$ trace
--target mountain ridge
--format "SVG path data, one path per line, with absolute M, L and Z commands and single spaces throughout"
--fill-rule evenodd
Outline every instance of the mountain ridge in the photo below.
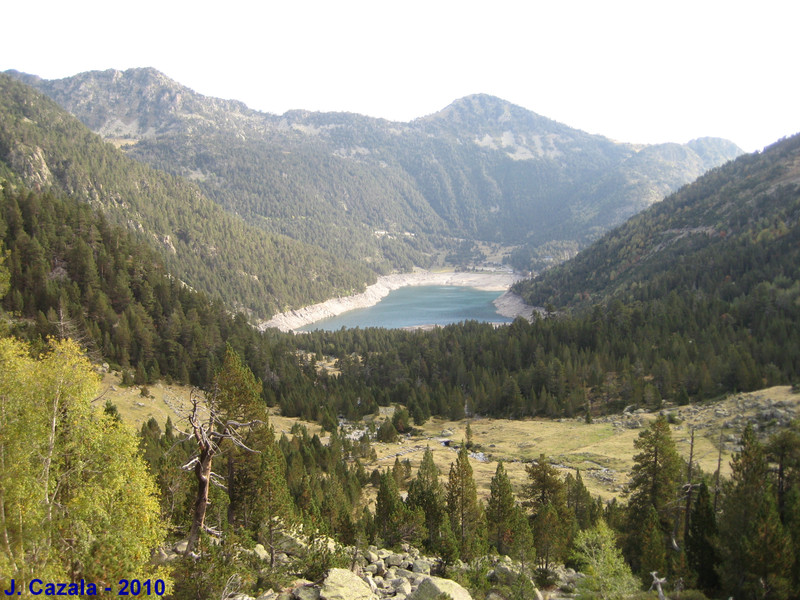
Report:
M 640 299 L 656 293 L 647 289 L 671 281 L 667 289 L 674 290 L 678 281 L 696 291 L 705 289 L 706 294 L 719 294 L 721 286 L 742 271 L 742 265 L 750 264 L 754 255 L 762 256 L 761 271 L 770 273 L 769 280 L 786 270 L 778 261 L 779 256 L 797 253 L 790 241 L 797 235 L 800 218 L 798 203 L 800 184 L 800 134 L 776 142 L 759 153 L 748 154 L 708 172 L 697 180 L 615 228 L 570 261 L 543 274 L 534 281 L 518 284 L 517 289 L 528 301 L 540 305 L 551 303 L 557 306 L 585 306 L 590 303 L 606 304 L 614 299 Z M 675 263 L 682 265 L 682 273 L 674 273 Z
M 106 213 L 111 221 L 136 232 L 158 250 L 172 274 L 191 286 L 227 303 L 231 308 L 248 310 L 264 318 L 291 305 L 297 307 L 338 294 L 359 290 L 374 276 L 365 268 L 283 236 L 264 231 L 223 210 L 205 196 L 197 185 L 134 160 L 108 144 L 46 96 L 10 77 L 0 74 L 0 176 L 5 175 L 13 185 L 18 181 L 29 187 L 56 190 L 88 203 Z
M 723 161 L 742 152 L 729 141 L 711 139 L 683 145 L 642 146 L 620 143 L 572 128 L 488 94 L 475 94 L 458 99 L 438 112 L 404 123 L 349 113 L 328 113 L 293 110 L 277 115 L 255 111 L 240 102 L 202 96 L 152 68 L 88 72 L 53 81 L 15 74 L 49 95 L 95 131 L 123 146 L 128 154 L 155 167 L 194 180 L 210 198 L 251 223 L 362 262 L 381 273 L 434 264 L 464 240 L 501 244 L 517 269 L 541 268 L 554 247 L 572 253 L 612 226 Z

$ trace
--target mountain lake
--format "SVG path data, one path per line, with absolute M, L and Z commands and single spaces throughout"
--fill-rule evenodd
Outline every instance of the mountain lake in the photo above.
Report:
M 498 323 L 508 323 L 514 320 L 498 314 L 492 302 L 500 296 L 502 292 L 481 290 L 465 286 L 435 285 L 433 286 L 407 286 L 392 291 L 377 304 L 367 308 L 356 309 L 303 326 L 296 331 L 307 331 L 322 330 L 333 331 L 343 328 L 353 328 L 380 327 L 394 329 L 438 325 L 442 326 L 469 320 Z

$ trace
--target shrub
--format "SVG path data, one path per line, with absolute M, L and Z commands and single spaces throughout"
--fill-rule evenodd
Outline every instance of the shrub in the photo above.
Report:
M 558 581 L 558 577 L 554 570 L 543 568 L 537 568 L 534 575 L 534 580 L 538 588 L 547 589 L 556 585 Z

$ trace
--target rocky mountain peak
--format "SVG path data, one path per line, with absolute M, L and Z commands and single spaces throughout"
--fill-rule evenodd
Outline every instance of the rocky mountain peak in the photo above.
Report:
M 126 147 L 126 152 L 139 160 L 195 180 L 207 194 L 234 212 L 258 217 L 277 232 L 345 254 L 352 250 L 341 242 L 369 231 L 445 232 L 454 237 L 530 245 L 536 255 L 552 256 L 548 244 L 573 248 L 704 172 L 739 153 L 703 140 L 694 142 L 705 157 L 685 145 L 635 146 L 577 130 L 489 94 L 474 94 L 460 98 L 436 113 L 404 124 L 346 112 L 288 111 L 280 116 L 253 111 L 240 102 L 203 96 L 150 68 L 88 72 L 58 81 L 32 80 L 31 84 L 105 138 Z M 306 214 L 325 223 L 340 222 L 348 233 L 327 233 L 324 240 L 294 216 Z M 410 251 L 421 266 L 429 259 L 418 247 L 391 254 L 394 260 Z M 383 256 L 371 237 L 359 254 Z M 526 267 L 534 263 L 523 257 L 518 261 Z
M 40 89 L 62 106 L 80 118 L 90 128 L 105 137 L 137 140 L 162 133 L 186 128 L 188 123 L 209 122 L 221 117 L 241 115 L 251 116 L 252 112 L 241 102 L 206 97 L 175 81 L 152 67 L 119 70 L 90 71 L 66 78 L 54 80 L 44 80 L 23 74 L 9 73 Z
M 485 131 L 498 130 L 534 130 L 542 132 L 551 132 L 555 130 L 569 130 L 569 128 L 545 117 L 539 115 L 529 110 L 497 97 L 486 94 L 474 94 L 456 100 L 440 111 L 420 120 L 433 124 L 442 124 Z

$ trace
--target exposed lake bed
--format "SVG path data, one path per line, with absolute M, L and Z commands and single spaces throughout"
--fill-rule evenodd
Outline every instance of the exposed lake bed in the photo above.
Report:
M 440 325 L 472 318 L 500 323 L 512 320 L 518 316 L 531 317 L 533 308 L 525 304 L 520 297 L 508 291 L 511 285 L 518 280 L 519 276 L 507 271 L 495 272 L 438 272 L 419 271 L 412 273 L 396 274 L 379 277 L 377 282 L 369 287 L 361 294 L 331 299 L 325 302 L 282 313 L 261 324 L 261 328 L 273 327 L 286 331 L 293 331 L 323 320 L 338 316 L 353 310 L 375 306 L 393 291 L 404 287 L 419 286 L 430 288 L 445 286 L 454 286 L 468 288 L 483 292 L 495 292 L 493 301 L 490 296 L 487 302 L 492 304 L 496 319 L 484 312 L 480 316 L 460 318 L 449 315 L 435 316 L 432 322 L 408 324 L 404 326 L 413 327 L 422 327 Z M 472 304 L 474 299 L 461 296 L 467 304 Z M 435 302 L 442 304 L 441 298 Z

